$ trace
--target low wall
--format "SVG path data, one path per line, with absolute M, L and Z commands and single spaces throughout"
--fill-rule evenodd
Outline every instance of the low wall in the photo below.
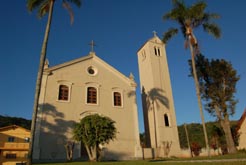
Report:
M 156 149 L 152 148 L 143 148 L 143 159 L 153 159 L 157 153 Z M 184 157 L 182 158 L 188 157 L 186 158 L 191 157 L 193 157 L 191 156 L 195 157 L 194 153 L 192 156 L 190 150 L 188 149 L 181 149 L 180 155 L 177 157 Z M 222 151 L 221 153 L 221 149 L 217 149 L 217 150 L 210 149 L 210 156 L 211 156 L 221 155 Z M 203 148 L 202 148 L 200 153 L 199 156 L 208 156 L 208 153 L 207 149 Z
M 154 158 L 154 154 L 155 152 L 153 148 L 142 148 L 143 150 L 143 159 L 153 159 Z
M 181 149 L 181 153 L 180 157 L 192 157 L 191 153 L 189 149 Z M 221 149 L 217 149 L 217 150 L 210 149 L 210 156 L 211 156 L 221 155 L 222 151 L 221 153 Z M 199 156 L 208 156 L 208 152 L 207 149 L 203 148 L 202 148 L 200 153 Z

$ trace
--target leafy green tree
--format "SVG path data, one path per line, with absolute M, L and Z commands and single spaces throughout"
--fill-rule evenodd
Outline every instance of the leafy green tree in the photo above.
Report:
M 195 64 L 195 59 L 194 61 L 195 56 L 199 51 L 199 46 L 196 38 L 194 33 L 194 29 L 198 29 L 197 28 L 202 26 L 204 30 L 210 34 L 212 34 L 215 38 L 219 38 L 221 33 L 219 28 L 216 24 L 211 22 L 214 18 L 215 19 L 219 18 L 219 15 L 213 13 L 209 13 L 205 12 L 207 5 L 204 1 L 199 1 L 195 3 L 191 6 L 186 6 L 184 2 L 181 0 L 173 0 L 173 8 L 170 12 L 166 13 L 163 17 L 164 20 L 169 20 L 177 22 L 179 25 L 182 33 L 184 37 L 187 44 L 185 45 L 189 46 L 191 53 L 192 65 L 197 97 L 198 99 L 198 103 L 200 111 L 201 118 L 203 126 L 204 135 L 206 143 L 206 146 L 208 150 L 208 156 L 209 154 L 209 149 L 208 140 L 204 118 L 202 107 L 201 99 L 198 80 L 197 78 Z M 178 33 L 178 29 L 176 28 L 171 28 L 164 34 L 163 41 L 166 44 L 168 40 Z
M 27 0 L 27 6 L 28 10 L 32 12 L 33 10 L 37 9 L 38 11 L 38 17 L 42 18 L 44 15 L 48 14 L 48 18 L 42 46 L 40 57 L 40 61 L 37 78 L 36 82 L 35 93 L 33 111 L 31 129 L 31 137 L 29 151 L 29 156 L 30 160 L 30 164 L 32 160 L 33 146 L 34 134 L 37 115 L 39 97 L 40 93 L 42 76 L 46 55 L 48 41 L 53 12 L 54 2 L 55 4 L 56 0 Z M 63 0 L 62 3 L 64 7 L 64 8 L 68 10 L 71 18 L 71 24 L 73 21 L 73 14 L 70 6 L 69 3 L 72 3 L 80 7 L 81 3 L 81 0 Z
M 186 127 L 189 138 L 190 143 L 193 142 L 198 142 L 201 147 L 205 147 L 206 146 L 205 143 L 204 138 L 202 138 L 203 136 L 202 129 L 202 125 L 198 123 L 192 123 L 190 124 L 186 124 Z M 186 149 L 184 148 L 189 148 L 186 136 L 184 125 L 180 125 L 182 126 L 178 126 L 179 137 L 180 143 L 181 148 Z
M 200 54 L 201 55 L 196 56 L 196 60 L 197 74 L 199 81 L 201 94 L 203 99 L 206 103 L 205 105 L 206 109 L 212 116 L 216 117 L 220 124 L 224 132 L 226 141 L 227 147 L 229 153 L 235 153 L 236 150 L 232 134 L 230 122 L 229 117 L 235 113 L 235 106 L 237 102 L 234 95 L 236 91 L 236 83 L 241 78 L 237 75 L 237 71 L 233 68 L 231 63 L 223 59 L 215 59 L 209 60 Z
M 112 140 L 116 138 L 116 135 L 117 131 L 115 125 L 115 121 L 107 117 L 104 117 L 97 114 L 93 114 L 95 115 L 90 115 L 83 118 L 80 122 L 76 124 L 73 130 L 73 136 L 76 141 L 81 141 L 84 145 L 88 154 L 90 161 L 98 161 L 98 160 L 100 156 L 100 149 L 99 145 L 103 145 L 107 143 L 107 144 Z

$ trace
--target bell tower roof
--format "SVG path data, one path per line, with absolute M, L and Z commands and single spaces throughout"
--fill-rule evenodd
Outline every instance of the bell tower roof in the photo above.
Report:
M 155 31 L 153 31 L 153 37 L 148 40 L 139 48 L 137 52 L 139 52 L 147 43 L 151 42 L 152 43 L 164 45 L 164 44 L 161 39 L 157 36 L 157 32 Z
M 155 31 L 153 31 L 153 37 L 146 42 L 153 42 L 161 44 L 163 44 L 162 40 L 157 36 L 157 32 Z

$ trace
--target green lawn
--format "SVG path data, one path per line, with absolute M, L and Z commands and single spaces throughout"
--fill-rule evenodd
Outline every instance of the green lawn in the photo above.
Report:
M 121 165 L 151 165 L 155 164 L 174 165 L 191 165 L 189 164 L 196 165 L 242 165 L 246 165 L 246 153 L 237 153 L 239 154 L 230 155 L 214 156 L 209 158 L 205 157 L 185 158 L 172 158 L 156 160 L 146 160 L 126 161 L 122 161 L 102 162 L 88 162 L 76 161 L 72 162 L 56 163 L 50 163 L 34 164 L 37 165 L 93 165 L 97 164 L 102 165 L 116 165 L 114 164 Z

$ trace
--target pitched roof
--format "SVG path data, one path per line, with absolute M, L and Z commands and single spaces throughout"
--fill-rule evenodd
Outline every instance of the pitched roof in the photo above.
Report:
M 44 68 L 44 72 L 48 72 L 48 73 L 65 67 L 78 63 L 84 61 L 92 59 L 94 59 L 99 62 L 107 68 L 108 68 L 112 71 L 122 79 L 127 82 L 131 84 L 132 85 L 136 85 L 135 81 L 131 78 L 126 76 L 113 67 L 97 56 L 96 56 L 95 52 L 90 52 L 89 55 L 72 60 L 67 62 L 50 67 L 49 67 L 45 69 Z
M 241 117 L 238 121 L 237 126 L 237 130 L 239 130 L 246 117 L 246 109 L 245 109 Z
M 78 63 L 82 61 L 85 61 L 89 59 L 93 58 L 93 54 L 92 53 L 86 56 L 75 59 L 64 63 L 53 66 L 45 69 L 43 70 L 47 72 L 48 70 L 48 72 L 51 71 L 57 70 L 61 68 L 65 67 Z
M 139 52 L 148 42 L 152 42 L 161 44 L 165 45 L 160 38 L 156 35 L 153 36 L 153 37 L 148 40 L 139 48 L 137 52 Z
M 27 129 L 17 125 L 8 125 L 10 126 L 0 127 L 0 132 L 6 130 L 19 128 L 29 132 L 31 131 Z

